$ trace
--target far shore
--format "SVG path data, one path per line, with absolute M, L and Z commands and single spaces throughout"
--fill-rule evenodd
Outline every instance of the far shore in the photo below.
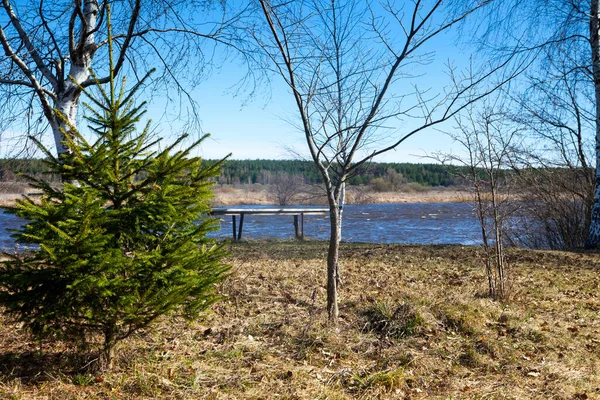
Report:
M 431 188 L 420 191 L 397 191 L 381 192 L 363 191 L 351 186 L 347 191 L 346 204 L 384 204 L 417 203 L 472 202 L 472 193 L 463 188 Z M 221 185 L 214 185 L 215 196 L 211 203 L 214 206 L 255 205 L 265 205 L 278 204 L 276 196 L 262 185 L 245 185 L 241 186 Z M 292 200 L 290 204 L 319 205 L 326 205 L 326 198 L 321 194 L 301 194 Z M 0 206 L 11 206 L 23 193 L 0 193 Z
M 363 191 L 351 186 L 347 191 L 346 204 L 387 204 L 410 203 L 431 203 L 454 202 L 465 202 L 472 201 L 472 193 L 465 189 L 451 188 L 432 188 L 420 191 L 407 192 L 403 191 L 377 192 Z M 256 185 L 247 185 L 243 187 L 221 186 L 216 185 L 214 189 L 215 197 L 211 203 L 215 206 L 252 205 L 263 205 L 278 204 L 276 196 L 271 192 Z M 291 204 L 318 205 L 326 205 L 327 201 L 324 195 L 318 193 L 311 195 L 300 195 L 290 202 Z

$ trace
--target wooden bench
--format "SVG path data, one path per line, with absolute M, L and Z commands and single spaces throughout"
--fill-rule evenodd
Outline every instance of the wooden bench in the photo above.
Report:
M 212 210 L 212 215 L 217 215 L 232 216 L 232 231 L 234 240 L 240 240 L 242 236 L 242 232 L 245 215 L 293 215 L 294 219 L 295 237 L 298 239 L 304 239 L 304 215 L 325 215 L 329 212 L 329 208 L 317 208 L 313 207 L 307 208 L 237 208 L 217 207 Z M 239 228 L 236 227 L 236 217 L 239 216 Z

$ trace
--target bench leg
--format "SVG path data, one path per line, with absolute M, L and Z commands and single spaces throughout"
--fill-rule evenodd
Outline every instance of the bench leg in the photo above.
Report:
M 233 240 L 236 240 L 237 238 L 237 231 L 236 216 L 234 215 L 232 215 L 232 224 Z
M 239 229 L 237 236 L 237 240 L 241 240 L 242 234 L 243 225 L 244 219 L 244 213 L 240 214 L 240 218 Z
M 294 215 L 294 225 L 295 235 L 296 239 L 301 239 L 301 236 L 299 222 L 298 215 Z

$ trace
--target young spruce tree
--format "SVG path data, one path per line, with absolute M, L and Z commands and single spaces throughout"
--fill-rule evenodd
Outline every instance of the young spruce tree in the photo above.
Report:
M 25 219 L 27 224 L 13 235 L 18 243 L 39 245 L 39 250 L 21 254 L 5 254 L 6 259 L 0 263 L 0 304 L 37 337 L 58 337 L 81 341 L 98 334 L 104 339 L 100 354 L 100 369 L 111 369 L 115 345 L 163 315 L 172 313 L 193 318 L 219 298 L 213 285 L 224 278 L 230 266 L 223 265 L 224 248 L 205 235 L 217 227 L 215 220 L 206 215 L 210 210 L 208 202 L 212 195 L 210 178 L 219 175 L 219 165 L 204 166 L 201 159 L 189 155 L 201 140 L 182 151 L 175 151 L 182 144 L 183 136 L 162 151 L 155 150 L 158 140 L 149 140 L 148 124 L 140 133 L 135 127 L 145 112 L 144 103 L 136 107 L 132 101 L 139 84 L 130 91 L 125 91 L 125 78 L 119 88 L 112 74 L 107 89 L 97 83 L 94 96 L 87 92 L 90 101 L 86 105 L 90 129 L 95 135 L 94 141 L 87 141 L 73 126 L 65 136 L 69 155 L 58 159 L 38 143 L 46 155 L 50 173 L 61 175 L 66 183 L 57 190 L 41 179 L 30 178 L 43 195 L 35 201 L 27 195 L 8 210 Z

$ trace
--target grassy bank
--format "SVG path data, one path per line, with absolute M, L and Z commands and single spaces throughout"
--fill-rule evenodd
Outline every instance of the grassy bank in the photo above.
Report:
M 89 374 L 84 366 L 93 360 L 90 352 L 77 353 L 64 344 L 43 343 L 41 347 L 4 320 L 0 327 L 0 398 L 78 398 L 131 399 L 154 398 L 185 399 L 201 398 L 218 399 L 372 399 L 486 398 L 499 399 L 600 399 L 600 259 L 597 254 L 580 254 L 511 250 L 509 254 L 510 273 L 513 284 L 511 298 L 503 304 L 486 298 L 483 266 L 477 248 L 456 246 L 344 245 L 342 254 L 344 286 L 341 295 L 341 319 L 337 329 L 326 324 L 324 277 L 325 243 L 291 242 L 248 242 L 233 246 L 230 261 L 234 266 L 233 275 L 220 289 L 227 299 L 214 306 L 205 318 L 189 323 L 164 318 L 155 330 L 129 340 L 119 347 L 116 371 L 102 376 Z
M 469 191 L 463 188 L 430 188 L 422 187 L 418 190 L 405 190 L 377 192 L 363 188 L 349 186 L 346 200 L 347 204 L 371 204 L 394 203 L 426 203 L 459 202 L 471 201 L 473 197 Z M 216 185 L 214 189 L 215 197 L 212 203 L 216 206 L 226 206 L 244 204 L 277 204 L 277 199 L 268 186 L 258 185 L 246 185 L 236 186 L 226 185 L 222 186 Z M 322 192 L 312 189 L 314 193 L 300 193 L 292 202 L 294 203 L 327 205 L 327 200 Z
M 424 188 L 418 191 L 403 191 L 385 192 L 363 191 L 351 187 L 348 192 L 347 203 L 352 204 L 412 203 L 464 202 L 472 200 L 472 194 L 465 189 L 451 188 Z M 239 186 L 223 185 L 218 185 L 213 188 L 215 196 L 212 202 L 212 206 L 257 205 L 264 205 L 277 204 L 277 198 L 267 186 L 259 185 L 243 185 Z M 327 201 L 325 197 L 319 194 L 308 194 L 304 193 L 292 202 L 309 205 L 326 205 Z M 0 206 L 6 206 L 13 205 L 16 199 L 20 197 L 23 192 L 28 191 L 26 186 L 17 191 L 0 191 Z

